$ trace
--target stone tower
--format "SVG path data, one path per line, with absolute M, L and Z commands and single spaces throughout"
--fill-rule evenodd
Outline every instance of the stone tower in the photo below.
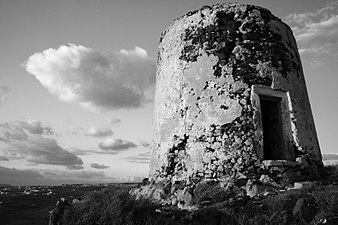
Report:
M 278 183 L 282 179 L 301 179 L 305 174 L 308 178 L 315 177 L 321 164 L 321 155 L 309 101 L 300 58 L 294 37 L 290 28 L 268 10 L 260 7 L 235 3 L 210 6 L 189 13 L 175 20 L 161 35 L 157 66 L 154 120 L 153 143 L 150 170 L 150 177 L 155 180 L 162 179 L 181 181 L 192 179 L 234 180 L 242 178 L 258 178 L 265 174 Z

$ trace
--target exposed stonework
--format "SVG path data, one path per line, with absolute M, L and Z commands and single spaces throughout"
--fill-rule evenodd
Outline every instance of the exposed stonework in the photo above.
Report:
M 316 177 L 317 167 L 322 165 L 320 152 L 300 59 L 294 37 L 290 28 L 266 9 L 255 6 L 235 3 L 206 6 L 199 10 L 191 12 L 176 20 L 162 33 L 159 48 L 156 83 L 153 140 L 153 144 L 150 171 L 150 178 L 156 182 L 163 180 L 176 185 L 184 183 L 197 183 L 203 180 L 212 180 L 222 182 L 225 188 L 231 188 L 231 184 L 242 179 L 244 187 L 265 176 L 272 182 L 293 181 L 307 174 L 307 178 Z

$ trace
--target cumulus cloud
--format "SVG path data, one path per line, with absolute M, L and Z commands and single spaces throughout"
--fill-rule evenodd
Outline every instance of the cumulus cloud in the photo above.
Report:
M 70 44 L 61 46 L 57 49 L 50 48 L 40 53 L 35 53 L 28 58 L 24 65 L 27 72 L 34 75 L 39 82 L 52 94 L 58 97 L 61 101 L 77 103 L 84 107 L 108 110 L 139 108 L 151 100 L 146 96 L 145 91 L 153 86 L 155 79 L 155 61 L 148 56 L 147 51 L 137 46 L 132 50 L 127 50 L 123 49 L 109 56 L 106 56 L 90 48 L 79 45 Z
M 306 59 L 309 59 L 313 65 L 318 65 L 323 63 L 328 60 L 338 60 L 338 1 L 330 3 L 325 7 L 314 12 L 303 13 L 297 14 L 298 13 L 291 14 L 284 18 L 284 21 L 290 25 L 294 32 L 298 45 L 301 56 Z
M 110 167 L 103 164 L 93 163 L 92 163 L 89 165 L 93 168 L 98 169 L 105 169 L 110 168 Z
M 28 120 L 28 122 L 22 121 L 17 121 L 13 123 L 20 127 L 21 127 L 28 132 L 32 134 L 36 134 L 53 135 L 54 133 L 54 132 L 52 128 L 48 126 L 43 126 L 41 122 L 40 121 L 32 120 Z
M 137 147 L 138 146 L 134 143 L 126 140 L 119 139 L 113 139 L 110 138 L 98 144 L 100 149 L 117 153 L 121 151 L 128 150 L 128 149 Z
M 7 155 L 18 158 L 25 158 L 29 162 L 35 164 L 42 164 L 59 165 L 66 166 L 67 169 L 82 169 L 83 162 L 80 158 L 59 146 L 55 139 L 47 138 L 41 135 L 47 132 L 48 134 L 52 132 L 51 129 L 46 129 L 42 126 L 40 122 L 35 122 L 31 124 L 26 122 L 20 121 L 15 121 L 17 122 L 0 124 L 0 142 L 4 146 L 3 150 L 5 151 Z
M 0 103 L 5 101 L 10 93 L 11 93 L 11 88 L 10 88 L 6 86 L 0 86 Z
M 85 133 L 85 135 L 95 137 L 106 137 L 111 136 L 115 133 L 111 130 L 113 129 L 108 128 L 104 128 L 90 127 Z
M 150 151 L 147 152 L 138 154 L 134 156 L 125 157 L 125 158 L 128 162 L 137 163 L 142 163 L 149 164 L 150 162 Z

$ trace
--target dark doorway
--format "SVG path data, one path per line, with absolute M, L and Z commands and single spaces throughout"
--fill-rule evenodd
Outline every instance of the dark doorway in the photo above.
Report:
M 285 159 L 285 149 L 283 134 L 282 124 L 281 105 L 281 98 L 268 96 L 259 96 L 260 100 L 263 131 L 263 138 L 264 160 L 278 160 Z

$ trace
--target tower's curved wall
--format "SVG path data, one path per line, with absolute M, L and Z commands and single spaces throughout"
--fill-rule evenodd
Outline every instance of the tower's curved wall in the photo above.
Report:
M 237 4 L 221 4 L 210 7 L 205 6 L 201 9 L 187 14 L 176 20 L 162 33 L 159 48 L 156 82 L 153 141 L 150 171 L 151 178 L 165 177 L 171 179 L 232 177 L 236 174 L 258 174 L 264 169 L 263 162 L 268 159 L 290 161 L 292 162 L 306 160 L 309 165 L 321 164 L 321 156 L 310 106 L 300 59 L 294 37 L 290 28 L 268 10 L 256 6 Z M 282 140 L 282 143 L 276 143 L 268 138 Z M 275 119 L 279 125 L 271 125 Z

